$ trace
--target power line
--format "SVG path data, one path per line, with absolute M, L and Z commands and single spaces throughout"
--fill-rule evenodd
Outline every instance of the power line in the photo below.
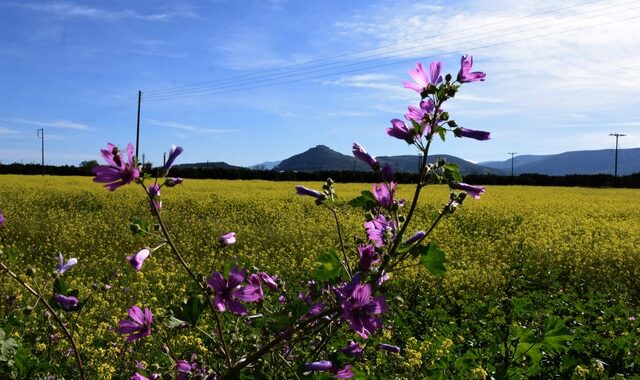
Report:
M 187 86 L 145 91 L 149 95 L 165 95 L 174 94 L 178 92 L 195 90 L 213 85 L 218 85 L 230 82 L 236 83 L 240 78 L 251 77 L 261 77 L 270 72 L 276 72 L 284 70 L 287 72 L 309 70 L 303 66 L 315 66 L 317 67 L 363 59 L 382 55 L 386 57 L 389 53 L 411 49 L 412 51 L 425 45 L 418 45 L 411 48 L 396 49 L 385 52 L 389 47 L 395 47 L 395 45 L 387 45 L 381 47 L 357 51 L 319 59 L 296 64 L 288 65 L 259 72 L 241 74 L 216 80 L 203 82 Z M 602 1 L 603 0 L 595 0 L 577 5 L 563 7 L 526 15 L 495 23 L 489 23 L 467 28 L 458 29 L 456 33 L 508 23 L 518 20 L 556 12 L 569 9 L 581 7 Z M 383 53 L 379 53 L 367 56 L 355 58 L 349 60 L 315 65 L 319 62 L 324 62 L 334 60 L 338 58 L 353 56 L 363 53 L 377 51 L 383 50 Z M 446 34 L 440 33 L 423 38 L 418 41 L 426 41 Z M 636 2 L 617 4 L 616 6 L 597 9 L 594 11 L 599 11 L 613 8 L 617 6 L 631 4 Z M 514 27 L 510 27 L 497 30 L 499 31 L 512 28 Z M 537 22 L 531 23 L 517 26 L 526 26 Z M 246 81 L 253 79 L 244 79 Z M 490 31 L 495 32 L 496 30 Z
M 209 94 L 218 94 L 267 87 L 312 79 L 316 79 L 366 70 L 409 62 L 416 60 L 445 56 L 457 53 L 460 54 L 459 50 L 444 53 L 406 59 L 399 59 L 393 62 L 389 62 L 370 66 L 347 70 L 337 71 L 311 77 L 300 77 L 286 80 L 280 80 L 289 77 L 299 76 L 311 73 L 311 72 L 276 77 L 253 81 L 244 86 L 240 83 L 235 85 L 221 86 L 189 92 L 178 93 L 173 95 L 158 95 L 149 97 L 151 101 L 171 100 L 183 97 L 188 97 Z M 620 19 L 595 25 L 589 25 L 566 29 L 554 32 L 507 41 L 500 42 L 468 48 L 467 49 L 475 50 L 514 43 L 559 34 L 572 32 L 585 29 L 592 27 L 627 21 L 639 18 L 640 16 L 634 16 L 623 19 Z M 483 38 L 470 41 L 463 41 L 462 43 L 476 42 L 488 39 L 489 38 Z M 436 47 L 439 49 L 460 45 L 461 43 L 454 45 Z M 597 15 L 591 18 L 605 16 L 615 12 Z M 370 61 L 360 62 L 360 64 L 369 63 L 375 60 Z M 530 30 L 515 32 L 516 33 L 530 32 Z M 254 84 L 257 82 L 267 82 L 262 84 Z M 636 7 L 622 11 L 640 8 Z M 384 57 L 385 60 L 394 57 Z M 269 81 L 279 80 L 271 83 Z M 326 69 L 319 71 L 326 71 Z

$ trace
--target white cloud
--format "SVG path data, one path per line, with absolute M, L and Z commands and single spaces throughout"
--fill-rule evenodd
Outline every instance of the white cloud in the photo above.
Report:
M 147 21 L 166 21 L 178 17 L 196 17 L 194 13 L 188 10 L 172 10 L 164 12 L 143 14 L 129 9 L 118 11 L 114 11 L 66 2 L 53 2 L 49 3 L 30 3 L 32 4 L 17 3 L 9 4 L 19 6 L 30 10 L 57 15 L 67 17 L 75 17 L 101 19 L 131 19 Z
M 192 132 L 211 133 L 216 133 L 214 134 L 223 133 L 228 133 L 238 131 L 235 129 L 219 129 L 205 128 L 188 124 L 180 123 L 172 121 L 164 121 L 152 119 L 144 119 L 144 123 L 145 122 L 152 125 L 169 128 Z
M 26 119 L 18 118 L 7 119 L 6 120 L 14 123 L 25 124 L 43 127 L 48 127 L 66 129 L 83 130 L 87 130 L 89 129 L 86 124 L 78 123 L 66 120 L 46 121 L 38 121 Z
M 18 132 L 16 131 L 8 128 L 2 127 L 0 127 L 0 135 L 14 135 Z

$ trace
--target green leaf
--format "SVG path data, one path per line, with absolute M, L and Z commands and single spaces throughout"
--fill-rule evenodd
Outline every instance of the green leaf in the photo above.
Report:
M 443 128 L 439 128 L 438 127 L 437 132 L 439 136 L 444 143 L 446 135 L 446 130 Z
M 12 359 L 17 350 L 18 346 L 17 342 L 12 338 L 7 338 L 4 330 L 0 327 L 0 361 L 7 362 Z
M 149 233 L 149 225 L 148 221 L 145 220 L 140 218 L 132 218 L 130 222 L 130 229 L 133 234 L 139 236 L 144 236 Z
M 425 246 L 420 245 L 411 250 L 413 254 L 417 253 L 420 263 L 428 270 L 435 275 L 441 275 L 445 273 L 446 269 L 444 265 L 447 261 L 446 260 L 446 255 L 443 251 L 438 248 L 436 244 L 432 243 L 429 243 Z
M 53 294 L 61 294 L 67 296 L 68 291 L 68 287 L 64 281 L 61 277 L 57 277 L 54 281 L 53 286 Z
M 316 269 L 314 273 L 315 278 L 321 281 L 330 281 L 338 278 L 345 274 L 344 269 L 337 254 L 335 250 L 332 249 L 328 251 L 321 254 L 318 259 L 319 266 Z
M 543 333 L 536 336 L 532 330 L 524 330 L 518 333 L 519 341 L 516 350 L 516 355 L 521 356 L 526 355 L 530 357 L 534 363 L 538 363 L 541 359 L 541 351 L 543 348 L 548 352 L 552 352 L 559 353 L 565 351 L 570 347 L 566 344 L 574 338 L 570 330 L 566 327 L 563 319 L 555 316 L 551 316 L 545 320 Z
M 348 204 L 353 207 L 360 207 L 365 210 L 369 210 L 376 206 L 377 202 L 374 196 L 371 191 L 366 190 L 361 192 L 361 195 L 351 200 Z
M 460 171 L 460 169 L 458 165 L 454 163 L 445 163 L 447 164 L 443 165 L 444 171 L 444 176 L 446 181 L 449 182 L 460 182 L 462 181 L 462 177 Z
M 170 329 L 179 328 L 183 328 L 187 326 L 188 322 L 179 319 L 173 316 L 171 316 L 165 320 L 164 324 Z
M 182 321 L 186 322 L 193 326 L 196 326 L 200 316 L 206 308 L 207 302 L 202 295 L 196 295 L 190 297 L 186 302 L 180 305 L 174 309 L 174 316 L 178 319 Z

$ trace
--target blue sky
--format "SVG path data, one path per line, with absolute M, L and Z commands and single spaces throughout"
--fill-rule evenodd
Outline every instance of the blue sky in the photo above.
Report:
M 628 135 L 620 139 L 621 148 L 640 148 L 640 116 L 638 109 L 640 90 L 640 4 L 631 0 L 531 1 L 359 1 L 231 0 L 155 2 L 143 1 L 0 1 L 0 162 L 40 162 L 40 144 L 35 130 L 45 129 L 46 161 L 51 164 L 74 164 L 99 157 L 98 152 L 108 141 L 122 146 L 135 141 L 137 91 L 143 90 L 140 149 L 148 160 L 158 164 L 172 143 L 185 147 L 181 162 L 223 161 L 240 166 L 283 159 L 321 143 L 349 155 L 352 141 L 359 142 L 375 155 L 415 154 L 404 142 L 386 136 L 389 119 L 402 118 L 407 106 L 418 102 L 415 92 L 401 87 L 417 61 L 442 60 L 446 72 L 457 73 L 462 52 L 474 55 L 474 69 L 487 72 L 487 81 L 468 84 L 446 107 L 454 119 L 467 128 L 492 131 L 492 140 L 485 142 L 458 139 L 434 144 L 432 152 L 455 155 L 473 161 L 506 160 L 509 152 L 545 154 L 584 149 L 607 149 L 615 146 L 611 131 Z

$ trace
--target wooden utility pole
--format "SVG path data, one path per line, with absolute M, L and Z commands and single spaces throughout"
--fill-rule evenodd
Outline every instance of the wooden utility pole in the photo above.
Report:
M 610 136 L 615 136 L 616 138 L 615 158 L 614 174 L 614 178 L 618 176 L 618 141 L 619 137 L 627 136 L 624 134 L 614 133 L 610 133 Z
M 41 157 L 42 173 L 43 177 L 45 175 L 44 156 L 44 130 L 45 129 L 41 128 L 37 130 L 37 135 L 40 140 L 41 138 Z
M 139 144 L 140 130 L 140 119 L 141 105 L 141 101 L 142 91 L 139 90 L 138 95 L 138 99 L 137 120 L 137 125 L 136 140 L 136 144 L 135 153 L 136 161 L 138 161 Z
M 514 175 L 514 156 L 518 153 L 516 152 L 510 152 L 507 154 L 511 155 L 511 177 L 515 176 Z

